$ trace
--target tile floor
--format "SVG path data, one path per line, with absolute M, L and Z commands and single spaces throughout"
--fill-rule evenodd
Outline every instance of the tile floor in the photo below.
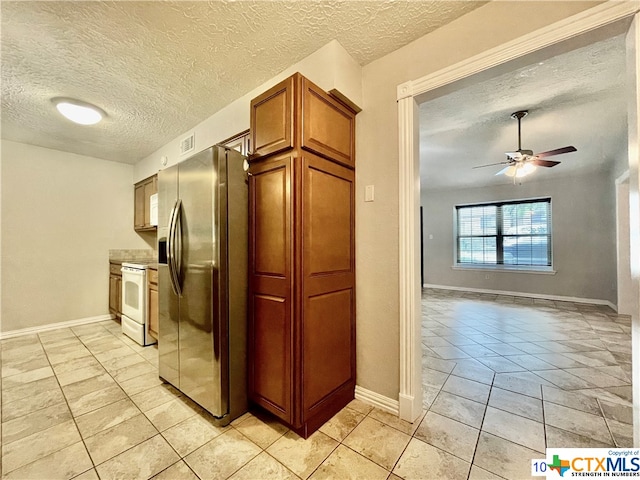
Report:
M 356 399 L 305 442 L 274 420 L 256 412 L 246 414 L 225 428 L 217 427 L 199 407 L 157 379 L 157 349 L 138 346 L 120 334 L 118 323 L 111 321 L 4 340 L 1 344 L 2 375 L 1 400 L 2 478 L 156 479 L 347 479 L 479 479 L 528 477 L 530 458 L 542 458 L 545 446 L 631 446 L 630 331 L 629 318 L 617 316 L 606 308 L 508 297 L 485 296 L 426 290 L 423 295 L 424 399 L 425 413 L 412 425 Z
M 465 461 L 470 478 L 529 478 L 530 459 L 543 458 L 546 447 L 629 447 L 633 444 L 631 394 L 631 317 L 616 315 L 609 307 L 517 297 L 428 289 L 423 291 L 422 322 L 424 406 L 428 413 L 414 436 Z

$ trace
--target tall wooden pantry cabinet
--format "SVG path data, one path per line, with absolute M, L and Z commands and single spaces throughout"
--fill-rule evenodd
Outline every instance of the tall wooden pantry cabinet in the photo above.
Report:
M 355 191 L 355 112 L 299 74 L 295 74 L 251 101 L 251 146 L 253 151 L 249 158 L 250 239 L 249 395 L 252 402 L 273 413 L 305 439 L 354 398 L 356 374 L 355 353 Z

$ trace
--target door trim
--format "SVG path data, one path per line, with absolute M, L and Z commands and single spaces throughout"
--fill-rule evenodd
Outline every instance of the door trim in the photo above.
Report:
M 419 271 L 417 263 L 420 257 L 419 230 L 420 183 L 419 152 L 418 96 L 558 43 L 634 15 L 640 10 L 640 4 L 636 1 L 625 2 L 609 1 L 594 7 L 472 57 L 429 75 L 397 85 L 399 148 L 399 257 L 400 357 L 399 414 L 402 420 L 412 421 L 418 418 L 422 411 L 421 358 L 421 337 L 420 333 L 421 315 Z
M 634 446 L 638 446 L 640 442 L 640 381 L 640 361 L 638 356 L 640 339 L 640 293 L 638 289 L 640 281 L 640 155 L 640 61 L 638 57 L 640 50 L 640 14 L 636 14 L 628 31 L 626 40 L 628 96 L 628 138 L 629 186 L 629 215 L 630 267 L 631 279 L 636 295 L 635 303 L 632 307 L 632 380 L 633 415 L 633 428 Z

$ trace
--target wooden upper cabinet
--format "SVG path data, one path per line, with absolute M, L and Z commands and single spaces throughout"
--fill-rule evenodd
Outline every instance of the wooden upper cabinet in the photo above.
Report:
M 137 229 L 144 228 L 145 224 L 145 185 L 141 183 L 134 186 L 135 193 L 134 204 L 134 228 Z
M 337 161 L 347 166 L 354 167 L 355 153 L 355 114 L 349 108 L 305 78 L 301 76 L 302 104 L 302 112 L 301 147 L 326 158 Z
M 252 150 L 250 158 L 255 159 L 267 156 L 293 147 L 294 137 L 293 127 L 294 105 L 294 89 L 296 77 L 292 76 L 268 90 L 251 101 L 251 140 Z
M 134 198 L 134 229 L 137 231 L 142 231 L 155 230 L 156 226 L 151 224 L 150 196 L 157 193 L 157 175 L 153 175 L 135 184 L 134 189 L 135 193 Z
M 253 150 L 250 154 L 250 161 L 256 161 L 297 146 L 330 160 L 352 168 L 355 166 L 355 112 L 337 98 L 331 95 L 301 75 L 297 73 L 255 98 L 251 103 L 251 144 Z
M 151 181 L 144 184 L 144 196 L 145 200 L 144 217 L 144 225 L 151 226 L 150 199 L 153 194 L 157 193 L 157 177 L 153 176 Z
M 220 142 L 219 144 L 227 148 L 238 151 L 240 153 L 245 156 L 248 156 L 250 151 L 249 149 L 250 141 L 250 131 L 247 129 L 227 139 Z

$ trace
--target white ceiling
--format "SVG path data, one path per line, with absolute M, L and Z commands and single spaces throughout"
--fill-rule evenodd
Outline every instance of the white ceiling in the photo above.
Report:
M 619 35 L 500 74 L 487 80 L 477 82 L 424 103 L 420 107 L 420 121 L 421 183 L 426 190 L 513 183 L 513 178 L 495 175 L 503 166 L 472 169 L 477 166 L 506 160 L 505 152 L 517 150 L 517 121 L 509 116 L 517 110 L 528 110 L 529 114 L 522 121 L 522 148 L 532 150 L 536 153 L 572 145 L 579 151 L 548 158 L 562 163 L 551 168 L 540 168 L 522 181 L 543 180 L 551 175 L 560 176 L 575 174 L 577 170 L 585 171 L 605 168 L 622 155 L 626 157 L 627 133 L 627 109 L 625 99 L 625 54 L 624 35 Z
M 125 163 L 135 163 L 228 104 L 336 38 L 360 64 L 364 65 L 418 38 L 480 6 L 486 2 L 399 0 L 352 1 L 333 0 L 311 1 L 201 1 L 133 2 L 11 1 L 3 0 L 1 26 L 2 138 Z M 97 105 L 108 113 L 106 120 L 97 126 L 85 127 L 72 124 L 56 113 L 49 99 L 59 96 L 76 98 Z

